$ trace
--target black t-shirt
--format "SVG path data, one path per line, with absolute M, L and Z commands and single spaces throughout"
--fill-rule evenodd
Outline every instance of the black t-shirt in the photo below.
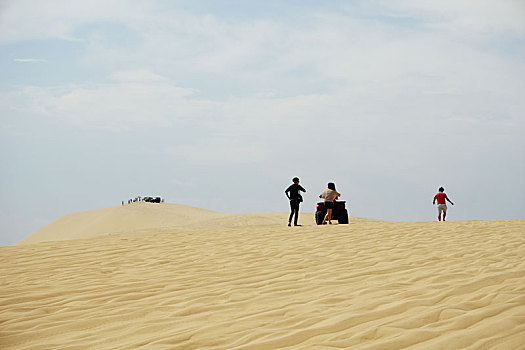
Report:
M 303 187 L 298 184 L 292 184 L 284 191 L 290 199 L 297 200 L 302 199 L 302 197 L 299 192 L 299 191 L 306 192 L 306 191 Z M 288 196 L 288 191 L 291 194 Z

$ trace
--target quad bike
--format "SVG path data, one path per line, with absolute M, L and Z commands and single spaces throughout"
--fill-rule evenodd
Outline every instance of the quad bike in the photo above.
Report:
M 348 224 L 349 220 L 348 219 L 348 212 L 345 206 L 346 201 L 334 201 L 334 208 L 332 211 L 332 215 L 331 220 L 338 220 L 338 224 Z M 317 225 L 321 225 L 323 221 L 327 211 L 325 207 L 325 202 L 318 202 L 316 207 L 315 218 Z

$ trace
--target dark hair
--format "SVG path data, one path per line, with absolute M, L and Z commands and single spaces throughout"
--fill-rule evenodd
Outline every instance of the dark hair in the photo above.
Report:
M 294 177 L 292 180 L 293 183 L 295 183 L 299 181 L 299 178 L 298 177 Z
M 329 182 L 327 186 L 328 188 L 329 189 L 330 189 L 334 191 L 336 191 L 335 184 L 331 182 Z
M 441 186 L 438 190 L 440 191 L 438 192 L 444 192 L 444 188 L 442 187 Z

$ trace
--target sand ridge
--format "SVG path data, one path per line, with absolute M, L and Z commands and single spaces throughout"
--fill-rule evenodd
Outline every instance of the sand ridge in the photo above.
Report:
M 69 214 L 61 217 L 16 244 L 32 244 L 47 241 L 67 240 L 97 237 L 112 234 L 123 233 L 148 232 L 188 226 L 200 222 L 222 217 L 228 215 L 212 211 L 178 204 L 135 202 L 130 204 Z
M 176 204 L 137 202 L 125 205 L 79 212 L 66 215 L 54 221 L 32 234 L 17 243 L 17 245 L 41 243 L 42 242 L 91 238 L 121 233 L 130 234 L 154 232 L 165 232 L 179 229 L 192 230 L 198 230 L 213 227 L 226 228 L 253 225 L 258 227 L 271 225 L 280 227 L 286 215 L 275 213 L 241 214 L 226 214 L 184 205 Z M 305 222 L 313 223 L 313 213 L 300 213 L 301 219 Z M 353 222 L 372 221 L 376 222 L 382 220 L 352 217 Z
M 283 226 L 287 214 L 255 214 L 245 216 L 216 217 L 198 227 L 180 227 L 166 231 L 105 235 L 93 238 L 46 242 L 1 248 L 0 345 L 5 349 L 77 348 L 90 349 L 135 349 L 140 348 L 169 349 L 523 349 L 525 332 L 525 220 L 398 223 L 355 219 L 348 225 L 318 226 L 306 215 L 301 218 L 308 226 L 293 228 Z

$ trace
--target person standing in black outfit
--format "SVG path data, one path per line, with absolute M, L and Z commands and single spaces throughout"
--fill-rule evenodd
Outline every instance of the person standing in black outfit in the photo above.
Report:
M 288 226 L 291 226 L 292 219 L 295 212 L 294 226 L 302 226 L 298 224 L 299 205 L 303 200 L 303 199 L 299 191 L 306 192 L 306 191 L 299 183 L 299 178 L 296 177 L 292 179 L 293 184 L 288 187 L 285 191 L 285 193 L 288 198 L 290 202 L 291 212 L 289 218 Z

